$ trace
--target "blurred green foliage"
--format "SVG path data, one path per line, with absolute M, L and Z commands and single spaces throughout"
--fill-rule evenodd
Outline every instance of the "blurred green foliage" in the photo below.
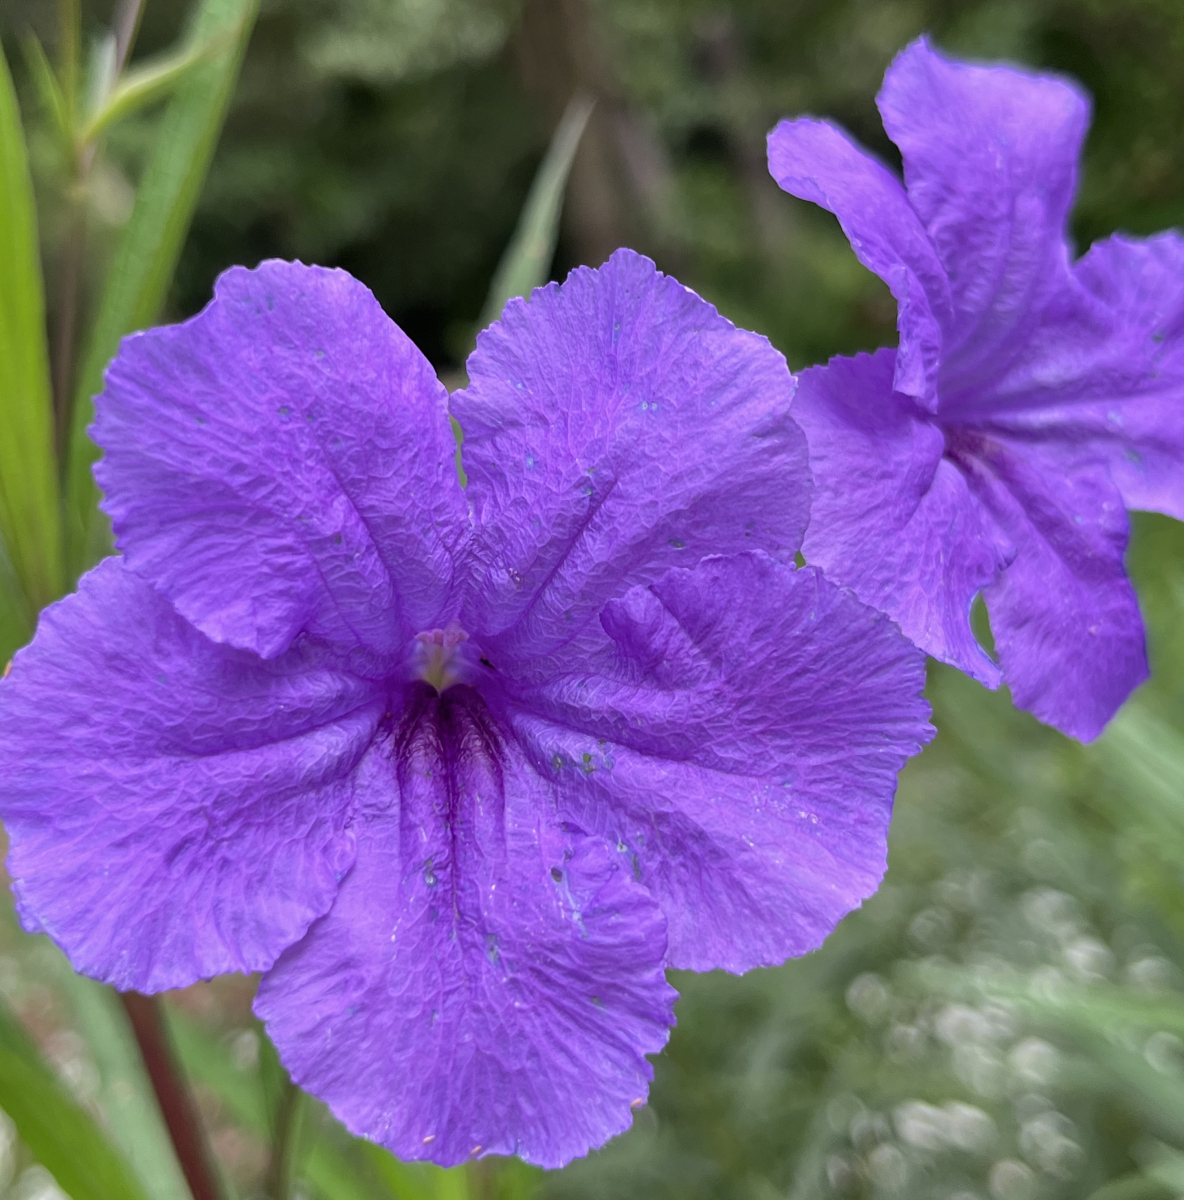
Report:
M 628 1135 L 549 1176 L 490 1161 L 450 1174 L 402 1165 L 350 1139 L 315 1105 L 306 1120 L 295 1167 L 310 1196 L 415 1200 L 619 1197 L 966 1200 L 1164 1200 L 1184 1194 L 1184 527 L 1140 516 L 1129 557 L 1148 621 L 1154 676 L 1095 747 L 1072 744 L 951 671 L 935 667 L 929 685 L 940 737 L 902 778 L 886 885 L 813 956 L 744 977 L 679 975 L 679 1027 L 657 1065 L 652 1099 Z M 601 259 L 623 241 L 646 251 L 739 323 L 768 334 L 796 366 L 893 341 L 895 313 L 886 289 L 857 264 L 832 217 L 780 194 L 764 170 L 763 134 L 781 116 L 808 111 L 834 117 L 892 162 L 873 99 L 890 56 L 922 30 L 954 53 L 1013 59 L 1074 74 L 1096 100 L 1074 229 L 1081 245 L 1119 228 L 1145 234 L 1184 220 L 1184 5 L 1174 0 L 295 0 L 265 0 L 167 305 L 173 316 L 195 312 L 226 265 L 276 255 L 345 266 L 365 281 L 445 374 L 460 369 L 490 286 L 564 106 L 577 88 L 598 101 L 573 169 L 554 272 Z M 276 1064 L 249 1013 L 250 980 L 229 980 L 172 997 L 173 1028 L 230 1180 L 244 1197 L 260 1186 L 277 1096 Z M 48 948 L 11 928 L 0 954 L 0 989 L 78 1100 L 110 1124 L 109 1070 L 49 965 Z M 92 311 L 156 142 L 158 113 L 142 112 L 113 130 L 88 190 Z M 48 274 L 52 280 L 65 234 L 49 123 L 40 122 L 30 140 Z M 184 7 L 148 0 L 137 56 L 148 59 L 176 42 Z M 0 0 L 5 39 L 30 23 L 53 44 L 44 4 Z M 0 1125 L 0 1187 L 29 1160 Z M 110 19 L 110 4 L 82 5 L 89 33 Z M 23 108 L 33 111 L 33 81 L 17 71 Z

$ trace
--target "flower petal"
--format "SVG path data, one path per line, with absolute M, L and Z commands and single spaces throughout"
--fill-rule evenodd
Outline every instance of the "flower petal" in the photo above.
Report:
M 950 282 L 954 319 L 946 333 L 941 385 L 943 411 L 957 406 L 959 392 L 975 392 L 1001 374 L 1024 343 L 1033 316 L 1068 280 L 1069 262 L 1065 231 L 1076 183 L 1076 164 L 1089 120 L 1089 102 L 1079 88 L 1065 80 L 1005 66 L 981 66 L 947 60 L 922 38 L 902 51 L 886 73 L 878 103 L 888 135 L 901 150 L 909 202 L 922 219 Z
M 1044 313 L 1022 360 L 1013 365 L 987 410 L 975 415 L 979 427 L 1034 446 L 1057 463 L 1050 468 L 1063 474 L 1091 461 L 1105 463 L 1128 508 L 1155 510 L 1184 519 L 1184 238 L 1172 232 L 1143 241 L 1117 236 L 1095 245 L 1075 269 L 1074 287 Z
M 1133 688 L 1148 676 L 1144 632 L 1134 591 L 1125 573 L 1123 559 L 1129 529 L 1122 499 L 1103 465 L 1082 466 L 1062 476 L 1056 462 L 1031 447 L 967 431 L 951 439 L 951 447 L 975 492 L 1017 548 L 1015 560 L 985 594 L 1000 663 L 1016 704 L 1069 735 L 1087 741 L 1097 736 Z
M 899 351 L 895 365 L 894 388 L 916 399 L 928 410 L 936 408 L 936 387 L 942 344 L 942 326 L 950 321 L 950 288 L 942 265 L 898 178 L 841 130 L 827 122 L 809 118 L 782 121 L 768 136 L 769 172 L 785 191 L 835 213 L 859 260 L 887 283 L 898 304 Z
M 516 1154 L 542 1166 L 559 1166 L 627 1127 L 653 1076 L 644 1055 L 662 1048 L 673 1020 L 673 992 L 664 981 L 665 924 L 656 905 L 604 844 L 562 833 L 552 826 L 553 792 L 489 726 L 471 690 L 456 686 L 437 701 L 439 720 L 431 730 L 402 732 L 403 757 L 371 753 L 366 771 L 400 780 L 399 808 L 373 815 L 359 834 L 358 862 L 329 914 L 263 978 L 256 1006 L 295 1082 L 326 1101 L 351 1131 L 380 1142 L 401 1158 L 452 1164 L 483 1154 Z
M 329 907 L 355 852 L 346 822 L 352 798 L 351 769 L 369 742 L 384 706 L 367 686 L 322 664 L 307 649 L 273 662 L 204 639 L 119 559 L 108 559 L 81 580 L 79 592 L 44 611 L 34 642 L 17 655 L 11 675 L 0 686 L 0 810 L 10 838 L 9 868 L 25 922 L 50 934 L 78 970 L 127 990 L 159 991 L 223 972 L 264 970 Z
M 972 600 L 1009 563 L 1014 551 L 954 464 L 944 457 L 945 439 L 939 428 L 908 398 L 892 389 L 894 350 L 882 350 L 871 356 L 840 358 L 802 373 L 793 411 L 807 436 L 816 490 L 803 550 L 807 560 L 868 604 L 889 614 L 916 645 L 994 688 L 1000 681 L 1000 671 L 976 642 L 969 621 Z
M 698 970 L 769 965 L 817 947 L 839 920 L 877 887 L 886 865 L 886 836 L 898 771 L 932 734 L 923 692 L 925 659 L 885 618 L 810 568 L 795 571 L 760 554 L 708 559 L 692 570 L 673 570 L 649 588 L 639 587 L 607 606 L 603 622 L 614 643 L 597 672 L 572 672 L 520 699 L 514 725 L 539 769 L 555 779 L 567 823 L 611 840 L 662 905 L 669 927 L 671 965 Z
M 803 436 L 787 413 L 794 383 L 783 358 L 764 338 L 735 328 L 709 305 L 639 255 L 622 249 L 598 270 L 579 268 L 564 283 L 536 291 L 529 302 L 511 301 L 501 319 L 482 334 L 468 365 L 471 385 L 453 397 L 453 410 L 464 430 L 464 459 L 476 524 L 477 579 L 472 591 L 472 623 L 497 665 L 536 663 L 568 644 L 609 598 L 680 563 L 693 563 L 704 554 L 756 547 L 789 559 L 800 545 L 809 505 L 809 476 Z
M 271 260 L 252 271 L 236 268 L 221 276 L 211 305 L 185 324 L 148 331 L 125 340 L 96 405 L 95 437 L 107 454 L 95 470 L 127 564 L 159 588 L 206 636 L 272 657 L 283 652 L 301 630 L 343 646 L 389 657 L 417 630 L 438 622 L 450 592 L 454 557 L 467 523 L 446 413 L 446 394 L 425 358 L 380 308 L 368 289 L 343 272 Z

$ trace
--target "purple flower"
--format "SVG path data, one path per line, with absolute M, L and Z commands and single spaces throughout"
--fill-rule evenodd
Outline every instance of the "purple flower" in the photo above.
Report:
M 1065 229 L 1089 112 L 1086 98 L 1072 83 L 1015 69 L 951 62 L 920 40 L 903 51 L 888 70 L 878 102 L 886 130 L 903 154 L 905 184 L 834 126 L 811 118 L 782 122 L 769 137 L 770 170 L 783 189 L 835 212 L 859 259 L 887 282 L 899 305 L 899 346 L 805 372 L 793 412 L 807 435 L 817 491 L 803 550 L 808 560 L 894 618 L 917 645 L 993 687 L 1006 680 L 1017 704 L 1073 736 L 1092 739 L 1147 672 L 1142 622 L 1122 560 L 1128 537 L 1127 507 L 1184 516 L 1184 240 L 1172 232 L 1145 240 L 1112 236 L 1075 263 Z M 969 607 L 981 589 L 990 613 L 999 664 L 982 652 L 970 631 Z
M 51 934 L 80 970 L 121 987 L 155 992 L 226 971 L 264 971 L 256 1005 L 295 1080 L 327 1101 L 348 1127 L 407 1157 L 451 1163 L 492 1151 L 557 1166 L 629 1125 L 674 1017 L 664 967 L 745 969 L 811 950 L 880 880 L 896 772 L 928 736 L 921 656 L 886 619 L 810 570 L 791 567 L 809 507 L 805 441 L 787 413 L 794 384 L 781 356 L 635 254 L 627 252 L 509 306 L 469 361 L 471 387 L 451 399 L 464 432 L 468 492 L 458 485 L 446 394 L 427 362 L 358 282 L 341 272 L 275 262 L 222 276 L 213 303 L 193 321 L 128 338 L 108 373 L 95 431 L 107 454 L 98 471 L 121 550 L 49 611 L 0 692 L 0 810 L 11 836 L 10 867 L 25 923 Z

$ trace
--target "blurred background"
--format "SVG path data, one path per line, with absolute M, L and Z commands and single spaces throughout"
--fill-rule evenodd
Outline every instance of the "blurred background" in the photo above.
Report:
M 627 1135 L 558 1173 L 487 1162 L 453 1173 L 408 1170 L 348 1139 L 319 1108 L 308 1113 L 296 1162 L 297 1192 L 312 1198 L 591 1197 L 972 1200 L 1170 1200 L 1184 1195 L 1184 532 L 1167 519 L 1136 517 L 1130 560 L 1148 623 L 1154 675 L 1095 747 L 1074 745 L 953 672 L 934 668 L 929 687 L 941 736 L 903 775 L 885 886 L 812 957 L 745 977 L 677 975 L 679 1025 L 656 1067 L 653 1095 Z M 948 52 L 1069 72 L 1091 91 L 1096 105 L 1072 227 L 1080 248 L 1118 229 L 1141 235 L 1184 222 L 1184 5 L 1175 0 L 296 0 L 264 0 L 165 310 L 170 319 L 198 311 L 224 267 L 275 256 L 344 267 L 367 283 L 450 382 L 459 379 L 496 268 L 566 102 L 579 89 L 598 101 L 571 170 L 552 275 L 604 260 L 619 244 L 642 250 L 741 325 L 766 333 L 796 367 L 894 342 L 895 309 L 885 286 L 858 265 L 832 217 L 779 192 L 765 170 L 764 133 L 782 116 L 809 112 L 837 119 L 892 163 L 900 161 L 881 131 L 873 97 L 893 53 L 925 30 Z M 170 1023 L 234 1194 L 249 1198 L 264 1184 L 273 1078 L 281 1069 L 250 1013 L 251 979 L 226 979 L 169 996 Z M 138 1101 L 110 1041 L 124 1035 L 46 941 L 20 934 L 10 913 L 0 932 L 0 994 L 74 1097 L 104 1125 L 119 1125 Z M 69 235 L 60 162 L 36 103 L 19 40 L 31 28 L 53 52 L 57 7 L 46 0 L 0 0 L 0 29 L 26 117 L 53 325 L 55 269 Z M 159 113 L 150 108 L 115 127 L 85 186 L 88 230 L 82 309 L 128 218 Z M 62 1194 L 0 1113 L 0 1195 L 42 1200 Z M 148 0 L 134 56 L 145 59 L 174 43 L 189 7 L 176 0 Z M 112 5 L 82 0 L 83 30 L 105 28 Z

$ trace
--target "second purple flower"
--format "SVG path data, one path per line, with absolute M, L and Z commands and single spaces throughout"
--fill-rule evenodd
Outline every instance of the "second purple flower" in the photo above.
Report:
M 899 347 L 805 371 L 793 413 L 807 434 L 817 493 L 804 553 L 832 578 L 893 617 L 920 647 L 991 685 L 1007 681 L 1017 704 L 1073 736 L 1092 739 L 1147 672 L 1142 621 L 1123 561 L 1128 535 L 1127 508 L 1149 509 L 1184 518 L 1184 240 L 1172 232 L 1141 241 L 1117 234 L 1074 263 L 1066 228 L 1089 111 L 1085 95 L 1065 80 L 1002 66 L 982 66 L 948 60 L 922 40 L 903 50 L 887 71 L 878 101 L 886 131 L 903 153 L 904 182 L 830 123 L 807 118 L 782 122 L 769 136 L 769 167 L 783 189 L 835 212 L 861 261 L 886 281 L 899 305 Z M 973 599 L 982 590 L 990 614 L 999 663 L 978 647 L 968 620 Z

